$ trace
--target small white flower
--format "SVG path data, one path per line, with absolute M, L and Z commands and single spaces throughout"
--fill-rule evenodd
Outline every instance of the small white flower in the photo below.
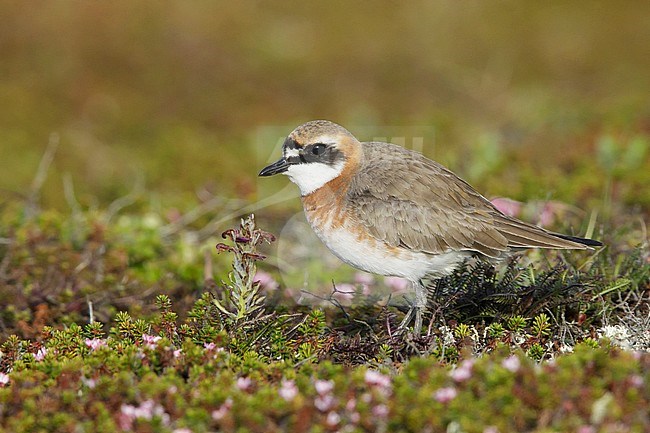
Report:
M 438 328 L 442 335 L 443 345 L 446 346 L 452 346 L 456 344 L 456 340 L 454 336 L 453 332 L 451 328 L 447 326 L 442 326 Z
M 0 385 L 4 385 L 8 384 L 10 379 L 8 375 L 0 372 Z
M 627 328 L 621 325 L 615 325 L 613 326 L 604 326 L 598 331 L 598 335 L 602 338 L 604 337 L 610 339 L 615 345 L 625 349 L 631 349 L 631 343 L 629 339 L 629 333 Z
M 562 353 L 571 353 L 574 351 L 574 347 L 566 344 L 562 344 L 559 348 L 559 351 Z

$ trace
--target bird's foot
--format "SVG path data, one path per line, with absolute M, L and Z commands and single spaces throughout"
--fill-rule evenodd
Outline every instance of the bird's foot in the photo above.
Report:
M 413 333 L 413 335 L 418 336 L 421 334 L 423 320 L 422 317 L 422 309 L 416 306 L 412 306 L 406 314 L 404 318 L 400 324 L 397 329 L 397 334 L 402 334 L 406 332 L 411 323 L 415 318 Z

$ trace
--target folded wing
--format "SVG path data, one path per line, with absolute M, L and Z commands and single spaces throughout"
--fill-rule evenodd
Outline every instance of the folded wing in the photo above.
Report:
M 364 144 L 364 156 L 361 169 L 350 186 L 347 195 L 348 204 L 353 210 L 355 217 L 377 238 L 392 246 L 397 246 L 432 254 L 464 250 L 475 251 L 489 257 L 496 258 L 509 249 L 532 248 L 584 249 L 598 242 L 551 233 L 541 228 L 504 215 L 467 183 L 439 164 L 420 155 L 393 144 L 374 142 Z

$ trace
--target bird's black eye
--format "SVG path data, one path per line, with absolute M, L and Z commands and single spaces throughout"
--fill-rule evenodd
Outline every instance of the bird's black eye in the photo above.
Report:
M 324 153 L 325 153 L 327 147 L 325 144 L 317 143 L 319 144 L 314 144 L 311 148 L 311 153 L 318 156 L 323 154 Z

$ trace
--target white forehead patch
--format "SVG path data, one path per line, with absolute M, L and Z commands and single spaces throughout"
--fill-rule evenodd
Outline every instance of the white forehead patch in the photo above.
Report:
M 295 157 L 299 156 L 299 149 L 286 147 L 282 150 L 284 150 L 284 154 L 285 158 L 291 157 Z
M 320 143 L 333 145 L 337 143 L 341 140 L 341 136 L 336 136 L 325 134 L 324 135 L 320 135 L 317 139 L 311 141 L 314 143 Z
M 300 164 L 290 165 L 285 173 L 290 179 L 294 183 L 299 187 L 302 196 L 308 195 L 322 187 L 327 183 L 340 175 L 343 168 L 343 161 L 333 165 L 312 162 Z

